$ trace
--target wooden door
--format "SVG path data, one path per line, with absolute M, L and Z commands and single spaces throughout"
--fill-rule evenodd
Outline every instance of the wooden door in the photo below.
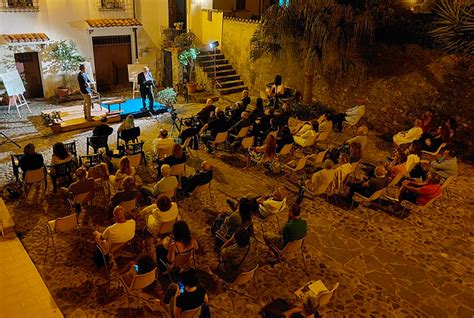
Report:
M 163 50 L 163 76 L 162 85 L 165 87 L 173 87 L 173 73 L 172 68 L 173 70 L 172 61 L 172 55 L 171 51 Z
M 16 67 L 19 73 L 22 80 L 26 81 L 25 86 L 26 91 L 24 95 L 27 98 L 37 98 L 44 97 L 38 56 L 38 52 L 30 52 L 26 53 L 14 53 Z
M 131 40 L 131 36 L 128 35 L 124 36 L 116 36 L 94 37 L 93 40 L 94 60 L 97 86 L 98 91 L 107 91 L 125 88 L 129 86 L 127 65 L 132 63 Z

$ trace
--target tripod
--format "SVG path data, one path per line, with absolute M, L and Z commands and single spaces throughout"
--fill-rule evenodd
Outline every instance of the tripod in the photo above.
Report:
M 1 145 L 5 144 L 9 142 L 14 144 L 15 145 L 19 148 L 21 148 L 21 146 L 17 143 L 7 136 L 2 132 L 0 132 L 0 136 L 1 134 L 5 140 L 1 141 L 0 144 Z
M 171 114 L 172 122 L 170 132 L 170 136 L 172 136 L 175 129 L 180 133 L 182 128 L 183 124 L 182 118 L 179 118 L 177 114 L 174 109 L 175 108 L 171 108 Z

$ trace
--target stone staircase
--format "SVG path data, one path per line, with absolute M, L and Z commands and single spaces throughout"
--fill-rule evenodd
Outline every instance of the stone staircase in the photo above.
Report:
M 198 64 L 207 75 L 209 79 L 213 79 L 215 69 L 216 80 L 218 84 L 216 86 L 218 92 L 222 95 L 227 95 L 240 92 L 249 88 L 244 85 L 243 81 L 237 73 L 237 72 L 225 57 L 223 53 L 219 50 L 214 51 L 210 51 L 207 49 L 201 49 L 200 54 L 197 59 Z

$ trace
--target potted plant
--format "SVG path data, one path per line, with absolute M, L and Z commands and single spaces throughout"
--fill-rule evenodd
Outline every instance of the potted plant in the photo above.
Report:
M 69 93 L 69 86 L 68 88 L 70 73 L 77 71 L 81 62 L 84 62 L 84 58 L 80 55 L 76 45 L 73 41 L 69 40 L 63 40 L 52 44 L 50 56 L 52 57 L 52 65 L 57 71 L 61 73 L 62 77 L 62 85 L 57 88 L 57 92 L 58 96 L 62 98 L 66 97 Z
M 181 65 L 185 68 L 188 75 L 188 81 L 187 85 L 189 93 L 195 93 L 197 84 L 196 81 L 196 62 L 195 62 L 197 58 L 200 53 L 197 48 L 189 48 L 181 51 L 178 55 L 178 59 Z
M 157 93 L 157 100 L 162 104 L 169 108 L 173 109 L 177 99 L 177 94 L 174 90 L 173 88 L 166 88 Z
M 182 22 L 176 22 L 175 24 L 174 22 L 175 29 L 178 30 L 182 30 L 184 25 L 184 23 Z

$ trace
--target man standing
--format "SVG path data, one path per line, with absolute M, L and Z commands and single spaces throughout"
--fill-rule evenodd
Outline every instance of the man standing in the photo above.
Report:
M 140 88 L 140 92 L 142 99 L 143 106 L 143 110 L 147 110 L 146 104 L 146 100 L 148 96 L 149 104 L 149 111 L 153 112 L 154 99 L 153 95 L 154 81 L 151 73 L 148 67 L 144 67 L 144 68 L 143 72 L 139 73 L 137 79 Z
M 79 72 L 77 77 L 80 89 L 81 94 L 84 99 L 84 115 L 86 120 L 91 121 L 93 120 L 91 115 L 92 101 L 92 90 L 90 86 L 90 80 L 85 72 L 85 67 L 82 63 L 79 67 L 80 72 Z

